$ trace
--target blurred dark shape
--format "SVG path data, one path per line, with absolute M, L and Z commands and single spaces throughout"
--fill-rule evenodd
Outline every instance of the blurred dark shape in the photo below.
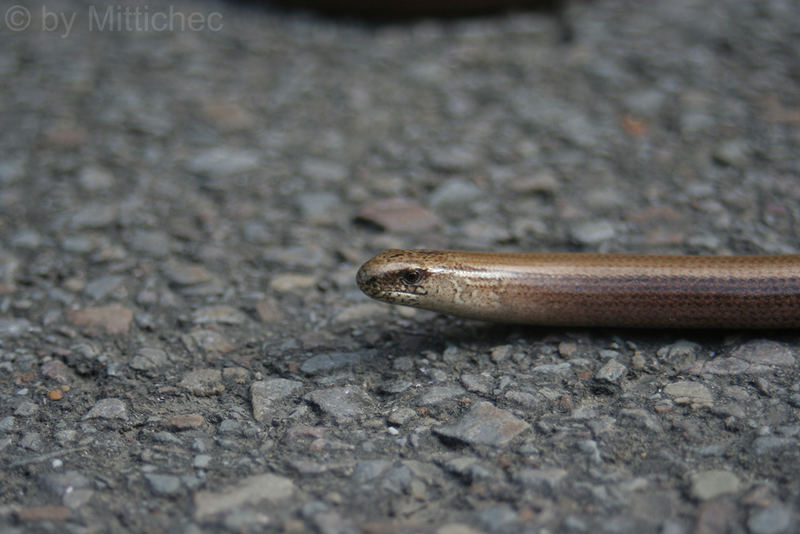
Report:
M 309 9 L 331 15 L 351 16 L 359 18 L 411 18 L 425 16 L 460 16 L 486 14 L 514 9 L 533 9 L 559 11 L 563 9 L 568 0 L 401 0 L 372 2 L 367 0 L 273 0 L 268 3 L 290 9 L 296 8 Z

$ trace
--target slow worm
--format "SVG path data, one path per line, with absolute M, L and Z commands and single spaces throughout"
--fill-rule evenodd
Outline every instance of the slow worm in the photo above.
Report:
M 800 255 L 760 256 L 692 256 L 593 254 L 517 254 L 424 250 L 392 250 L 383 252 L 365 263 L 358 271 L 357 282 L 362 292 L 381 301 L 483 320 L 540 325 L 671 328 L 800 328 Z

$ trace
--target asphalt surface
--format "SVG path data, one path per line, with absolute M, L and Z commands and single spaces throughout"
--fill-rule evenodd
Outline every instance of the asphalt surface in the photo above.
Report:
M 0 532 L 136 532 L 505 533 L 528 532 L 786 533 L 797 531 L 800 507 L 800 336 L 795 332 L 721 332 L 527 328 L 468 321 L 374 303 L 358 291 L 353 279 L 359 263 L 388 247 L 466 248 L 476 250 L 729 254 L 800 253 L 800 2 L 784 1 L 573 2 L 563 12 L 523 11 L 457 19 L 354 20 L 231 2 L 99 4 L 24 1 L 3 4 L 0 34 Z

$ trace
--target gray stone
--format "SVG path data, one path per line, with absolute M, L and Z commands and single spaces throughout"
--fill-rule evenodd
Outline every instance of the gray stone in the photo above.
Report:
M 595 376 L 595 379 L 613 384 L 618 384 L 627 373 L 627 368 L 616 360 L 610 360 L 599 369 Z
M 14 234 L 14 235 L 11 239 L 10 244 L 14 247 L 29 249 L 37 249 L 42 245 L 43 241 L 41 234 L 33 229 L 22 229 Z M 0 276 L 0 280 L 2 280 L 4 276 Z M 2 268 L 0 268 L 0 272 L 2 272 Z
M 381 391 L 385 393 L 394 394 L 402 393 L 414 385 L 411 381 L 400 379 L 393 379 L 385 382 L 381 384 Z
M 320 354 L 312 357 L 304 361 L 300 366 L 300 370 L 307 374 L 312 375 L 325 373 L 347 367 L 358 365 L 365 358 L 365 352 L 331 352 L 333 353 Z
M 731 494 L 737 494 L 741 488 L 741 484 L 739 478 L 734 474 L 728 471 L 722 470 L 712 470 L 694 475 L 691 482 L 690 494 L 696 499 L 703 501 L 710 500 L 722 495 Z
M 242 232 L 245 240 L 256 245 L 266 245 L 271 243 L 274 238 L 274 234 L 270 226 L 256 221 L 248 221 L 243 225 Z
M 351 522 L 343 517 L 338 513 L 334 511 L 326 511 L 314 515 L 312 519 L 312 523 L 315 527 L 315 531 L 321 534 L 355 534 L 360 531 L 352 526 Z
M 262 512 L 254 510 L 236 510 L 226 515 L 221 523 L 228 532 L 263 532 L 265 528 L 269 526 L 272 521 L 270 516 Z
M 112 335 L 126 334 L 129 330 L 133 319 L 133 310 L 118 304 L 107 305 L 107 306 L 83 308 L 79 309 L 71 309 L 67 311 L 67 318 L 73 324 L 82 328 L 84 332 L 92 334 L 105 333 Z
M 663 432 L 663 427 L 656 416 L 643 409 L 637 408 L 630 408 L 620 410 L 620 417 L 630 419 L 642 428 L 658 433 Z
M 367 393 L 357 386 L 347 386 L 324 389 L 314 390 L 306 396 L 306 399 L 316 405 L 325 413 L 333 417 L 339 422 L 344 422 L 365 417 L 368 412 L 372 410 L 372 400 Z
M 473 167 L 478 161 L 476 149 L 461 145 L 454 145 L 443 149 L 430 150 L 430 158 L 431 166 L 435 169 L 444 172 L 463 172 Z
M 738 167 L 744 166 L 748 161 L 750 154 L 750 149 L 746 140 L 742 139 L 731 139 L 723 142 L 717 147 L 713 154 L 714 161 L 723 165 Z
M 41 450 L 43 444 L 41 434 L 38 432 L 25 432 L 20 439 L 19 446 L 23 448 L 28 450 L 37 451 Z
M 391 413 L 387 418 L 387 422 L 391 424 L 401 426 L 406 424 L 417 416 L 417 412 L 411 408 L 399 408 Z
M 709 407 L 713 407 L 713 398 L 708 388 L 701 384 L 695 382 L 685 381 L 679 381 L 667 385 L 662 389 L 666 395 L 673 397 L 675 403 L 689 405 L 693 408 Z
M 796 360 L 790 349 L 786 345 L 772 341 L 766 340 L 755 340 L 742 345 L 732 352 L 731 357 L 740 359 L 759 366 L 768 366 L 789 367 L 794 365 Z
M 657 352 L 659 360 L 670 366 L 673 370 L 682 370 L 691 366 L 696 361 L 697 356 L 701 349 L 700 345 L 686 340 L 680 340 L 672 344 L 660 348 Z
M 214 306 L 207 306 L 197 310 L 192 313 L 192 320 L 194 324 L 202 325 L 213 324 L 236 325 L 244 324 L 247 320 L 247 316 L 241 311 L 233 307 L 225 305 L 216 305 Z
M 476 374 L 465 373 L 460 376 L 462 385 L 469 391 L 483 395 L 487 395 L 492 389 L 494 382 L 493 377 L 487 375 L 481 374 L 480 375 Z
M 192 264 L 181 264 L 171 262 L 163 266 L 162 270 L 165 277 L 172 283 L 179 286 L 190 286 L 211 281 L 212 277 L 204 266 Z
M 457 457 L 447 461 L 444 466 L 446 470 L 456 474 L 470 481 L 474 481 L 487 479 L 493 474 L 488 468 L 481 464 L 479 459 L 475 457 Z
M 301 161 L 300 171 L 304 176 L 320 182 L 342 182 L 350 173 L 347 167 L 340 163 L 331 160 L 309 157 Z
M 407 466 L 401 465 L 393 468 L 386 473 L 381 484 L 381 487 L 393 493 L 400 495 L 406 492 L 411 485 L 414 477 L 412 470 Z
M 394 370 L 401 371 L 405 372 L 410 371 L 415 368 L 416 364 L 414 359 L 408 357 L 402 356 L 397 358 L 392 361 L 392 367 Z
M 434 386 L 425 391 L 417 401 L 417 405 L 422 406 L 430 406 L 439 404 L 464 394 L 465 390 L 458 386 Z
M 0 432 L 9 432 L 14 430 L 15 420 L 13 416 L 9 415 L 0 419 Z
M 378 477 L 389 469 L 392 465 L 391 461 L 383 459 L 378 459 L 374 460 L 361 461 L 357 463 L 353 471 L 353 479 L 358 482 L 365 482 L 370 481 Z
M 62 499 L 63 505 L 72 510 L 79 510 L 91 501 L 96 491 L 89 489 L 73 489 L 65 494 Z
M 140 254 L 155 258 L 163 258 L 168 256 L 171 251 L 171 242 L 169 237 L 165 232 L 158 230 L 135 230 L 128 240 L 128 244 L 132 250 Z
M 125 404 L 122 400 L 113 398 L 106 398 L 98 401 L 91 409 L 88 413 L 83 416 L 83 420 L 100 418 L 101 419 L 115 419 L 128 420 L 127 408 Z
M 89 488 L 93 482 L 88 477 L 75 470 L 69 470 L 63 473 L 49 473 L 44 476 L 42 480 L 44 488 L 52 494 L 56 496 L 61 497 L 74 490 Z
M 145 347 L 140 349 L 135 356 L 131 359 L 130 366 L 131 368 L 142 371 L 149 371 L 157 369 L 167 365 L 168 361 L 168 355 L 163 349 Z
M 10 319 L 0 318 L 0 337 L 9 338 L 14 338 L 19 337 L 27 333 L 31 326 L 28 320 L 19 318 L 14 318 Z
M 188 351 L 194 355 L 197 359 L 206 358 L 213 358 L 230 351 L 234 349 L 234 345 L 229 342 L 228 339 L 219 332 L 210 328 L 198 329 L 181 336 L 181 340 Z
M 770 373 L 776 367 L 789 367 L 794 365 L 796 360 L 791 350 L 786 346 L 776 342 L 765 340 L 755 340 L 742 345 L 732 352 L 730 357 L 718 358 L 705 362 L 699 362 L 690 370 L 695 374 L 735 375 L 747 373 L 756 375 Z
M 751 366 L 746 361 L 736 358 L 715 358 L 711 360 L 703 362 L 697 362 L 697 366 L 692 366 L 691 371 L 695 374 L 730 375 L 736 375 L 748 372 Z
M 165 431 L 160 431 L 152 434 L 152 439 L 157 442 L 162 443 L 181 446 L 184 444 L 175 434 Z
M 481 530 L 479 530 L 467 524 L 461 523 L 448 523 L 439 527 L 435 532 L 435 534 L 482 534 Z
M 114 179 L 113 175 L 107 170 L 99 167 L 89 166 L 81 170 L 78 179 L 79 183 L 84 190 L 94 192 L 108 189 L 113 185 Z
M 267 473 L 253 476 L 241 480 L 234 486 L 219 492 L 202 491 L 195 493 L 194 499 L 195 509 L 195 519 L 202 520 L 220 513 L 229 511 L 250 505 L 259 505 L 263 503 L 271 505 L 276 505 L 284 502 L 291 498 L 295 491 L 295 487 L 290 479 L 276 475 Z
M 531 408 L 533 409 L 541 406 L 545 403 L 545 399 L 540 396 L 527 392 L 515 390 L 511 390 L 504 393 L 504 398 L 527 408 Z
M 772 506 L 767 508 L 759 509 L 754 510 L 750 515 L 747 522 L 747 526 L 752 534 L 781 534 L 789 531 L 792 524 L 792 514 L 786 507 L 780 506 Z
M 362 206 L 358 214 L 359 220 L 371 223 L 391 233 L 412 233 L 421 232 L 436 227 L 440 221 L 435 214 L 414 200 L 403 198 L 391 198 L 387 199 L 376 199 Z
M 194 457 L 193 463 L 193 467 L 200 469 L 206 469 L 211 464 L 212 458 L 209 454 L 199 454 Z
M 429 199 L 432 206 L 437 209 L 455 207 L 462 207 L 467 204 L 480 197 L 484 194 L 482 190 L 472 182 L 465 181 L 461 179 L 452 178 L 446 181 L 441 185 L 431 194 Z
M 241 149 L 229 147 L 217 147 L 202 152 L 189 162 L 189 168 L 192 172 L 210 176 L 214 178 L 220 178 L 257 170 L 261 164 L 260 153 L 256 150 Z
M 67 236 L 62 239 L 60 243 L 62 249 L 66 252 L 77 254 L 80 254 L 92 252 L 97 246 L 97 240 L 87 235 L 75 235 L 71 236 Z
M 231 434 L 238 435 L 242 433 L 242 424 L 235 419 L 230 418 L 226 418 L 221 421 L 217 427 L 220 434 Z
M 222 381 L 222 374 L 220 370 L 214 369 L 199 369 L 186 374 L 179 385 L 188 390 L 195 395 L 202 396 L 206 396 L 215 395 L 221 393 L 226 389 Z
M 616 234 L 616 229 L 609 221 L 602 220 L 583 223 L 573 228 L 571 232 L 572 238 L 577 242 L 583 245 L 596 245 L 604 241 L 612 239 Z
M 559 468 L 543 468 L 541 469 L 523 469 L 514 474 L 514 480 L 528 488 L 551 494 L 555 491 L 560 483 L 568 474 L 566 470 Z
M 9 157 L 0 162 L 0 183 L 6 185 L 10 185 L 19 180 L 25 175 L 27 166 L 22 158 L 18 157 L 12 159 Z
M 531 369 L 532 373 L 547 374 L 557 376 L 564 376 L 569 375 L 572 371 L 572 366 L 571 362 L 560 362 L 562 363 L 546 364 L 541 364 L 536 366 Z
M 583 440 L 578 443 L 578 448 L 588 456 L 592 462 L 598 464 L 602 463 L 602 455 L 599 449 L 597 442 L 594 440 Z
M 75 373 L 63 362 L 59 360 L 50 360 L 43 363 L 40 368 L 41 375 L 46 378 L 57 382 L 63 384 L 70 382 L 75 379 Z
M 181 490 L 181 481 L 179 477 L 170 475 L 154 474 L 145 474 L 144 477 L 147 482 L 150 489 L 155 495 L 166 496 L 173 496 L 178 494 Z
M 0 284 L 13 285 L 17 271 L 20 265 L 20 260 L 16 257 L 6 252 L 0 247 Z
M 84 289 L 84 293 L 93 300 L 101 300 L 115 291 L 119 288 L 125 278 L 118 276 L 111 275 L 99 278 L 88 283 Z
M 491 360 L 495 363 L 500 363 L 508 359 L 512 355 L 513 351 L 513 345 L 500 345 L 491 348 L 490 355 Z
M 117 215 L 117 210 L 115 206 L 103 203 L 105 204 L 87 204 L 71 216 L 70 221 L 70 227 L 77 230 L 84 229 L 97 229 L 105 227 L 116 221 Z
M 318 281 L 317 277 L 311 275 L 295 273 L 277 273 L 270 281 L 270 288 L 280 293 L 301 292 L 310 289 L 316 285 Z
M 341 211 L 341 200 L 338 194 L 330 192 L 310 192 L 301 194 L 296 196 L 295 201 L 302 216 L 307 219 L 314 219 Z
M 772 453 L 772 452 L 792 447 L 797 447 L 798 443 L 797 439 L 784 437 L 770 436 L 762 436 L 754 440 L 753 447 L 754 453 L 759 456 Z
M 293 397 L 303 389 L 303 383 L 298 381 L 281 378 L 272 378 L 267 380 L 254 382 L 251 386 L 250 390 L 251 396 L 251 403 L 255 420 L 264 423 L 274 420 L 278 406 L 283 400 Z
M 78 431 L 74 429 L 65 429 L 55 432 L 54 436 L 57 442 L 62 445 L 66 445 L 75 441 L 78 437 Z
M 506 411 L 497 408 L 489 402 L 478 402 L 472 408 L 459 422 L 454 425 L 441 427 L 434 429 L 435 433 L 444 438 L 455 439 L 473 445 L 488 445 L 498 447 L 504 446 L 511 442 L 517 435 L 529 429 L 529 425 Z
M 22 400 L 17 406 L 14 411 L 14 415 L 20 417 L 30 417 L 37 413 L 39 409 L 39 406 L 33 402 L 28 400 Z

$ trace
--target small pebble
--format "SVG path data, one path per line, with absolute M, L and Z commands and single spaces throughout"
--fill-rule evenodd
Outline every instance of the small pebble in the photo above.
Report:
M 278 409 L 279 405 L 287 399 L 299 394 L 303 388 L 303 382 L 281 378 L 271 378 L 267 380 L 254 382 L 252 383 L 250 390 L 251 403 L 253 411 L 253 416 L 256 421 L 263 423 L 268 423 L 274 420 L 281 413 Z
M 753 510 L 746 523 L 752 534 L 782 534 L 790 531 L 790 527 L 792 524 L 792 514 L 785 507 L 779 506 Z
M 194 496 L 194 509 L 195 519 L 199 520 L 216 515 L 222 512 L 228 512 L 248 505 L 275 504 L 285 503 L 295 493 L 295 486 L 290 479 L 269 473 L 253 476 L 239 480 L 236 485 L 218 492 L 204 491 L 198 491 Z
M 261 163 L 260 153 L 255 150 L 241 149 L 229 147 L 216 147 L 201 152 L 189 162 L 189 170 L 195 173 L 206 175 L 216 178 L 222 178 L 256 170 L 260 167 Z
M 436 386 L 426 390 L 417 401 L 417 406 L 430 406 L 439 404 L 447 401 L 455 397 L 459 397 L 465 393 L 464 389 L 458 386 Z
M 110 305 L 108 306 L 68 310 L 67 317 L 72 324 L 82 327 L 86 331 L 90 333 L 105 333 L 111 335 L 125 334 L 129 331 L 133 318 L 133 311 L 126 307 L 119 305 Z
M 83 420 L 100 418 L 101 419 L 115 419 L 128 420 L 127 408 L 125 404 L 122 400 L 113 398 L 100 399 L 93 407 L 92 407 L 88 413 L 83 416 Z
M 244 313 L 237 309 L 229 306 L 221 305 L 203 307 L 192 313 L 192 319 L 193 323 L 198 325 L 213 324 L 240 325 L 247 321 L 247 317 Z
M 590 246 L 594 246 L 605 241 L 607 241 L 615 237 L 616 231 L 613 225 L 608 221 L 594 221 L 581 224 L 573 228 L 571 233 L 574 240 L 583 245 Z
M 154 258 L 166 258 L 171 252 L 171 241 L 169 235 L 163 231 L 157 230 L 135 230 L 127 241 L 128 246 L 135 252 L 142 255 Z
M 155 348 L 145 347 L 140 349 L 135 356 L 131 359 L 130 366 L 131 368 L 142 371 L 151 371 L 167 365 L 168 361 L 168 356 L 165 350 Z
M 687 381 L 680 381 L 666 385 L 663 389 L 664 393 L 673 398 L 675 403 L 688 405 L 694 408 L 713 407 L 713 398 L 707 387 L 699 383 Z
M 199 428 L 204 424 L 204 417 L 200 414 L 186 414 L 184 415 L 177 415 L 170 417 L 163 422 L 163 426 L 172 430 L 181 431 Z
M 434 430 L 436 434 L 445 438 L 450 438 L 476 445 L 489 445 L 497 447 L 505 446 L 517 436 L 529 428 L 528 424 L 514 416 L 509 412 L 497 408 L 489 402 L 477 402 L 471 410 L 454 425 L 441 427 Z
M 739 478 L 734 474 L 728 471 L 722 470 L 714 470 L 696 474 L 692 478 L 691 483 L 690 494 L 695 498 L 702 501 L 710 500 L 722 495 L 731 494 L 736 494 L 740 491 L 741 485 Z
M 208 396 L 220 394 L 226 389 L 222 381 L 222 372 L 216 369 L 200 369 L 192 371 L 185 375 L 179 385 L 197 396 Z
M 155 495 L 170 496 L 175 496 L 181 491 L 181 483 L 180 478 L 172 475 L 150 474 L 145 474 L 144 477 L 148 484 L 151 490 Z
M 362 206 L 358 213 L 357 218 L 374 224 L 387 232 L 408 233 L 421 232 L 433 228 L 439 224 L 439 220 L 436 215 L 415 201 L 402 198 L 392 198 L 383 200 L 378 200 Z
M 612 359 L 599 369 L 595 376 L 596 380 L 607 382 L 613 384 L 618 384 L 623 377 L 627 374 L 627 368 L 616 360 Z
M 169 263 L 162 268 L 163 273 L 168 280 L 172 283 L 179 286 L 190 286 L 211 281 L 213 277 L 202 265 Z
M 309 289 L 313 287 L 317 284 L 317 279 L 315 276 L 302 274 L 287 273 L 274 276 L 270 282 L 270 288 L 281 293 L 290 292 Z
M 346 386 L 315 390 L 307 395 L 306 399 L 316 405 L 324 412 L 333 417 L 339 422 L 344 422 L 365 417 L 372 410 L 372 398 L 358 386 Z

